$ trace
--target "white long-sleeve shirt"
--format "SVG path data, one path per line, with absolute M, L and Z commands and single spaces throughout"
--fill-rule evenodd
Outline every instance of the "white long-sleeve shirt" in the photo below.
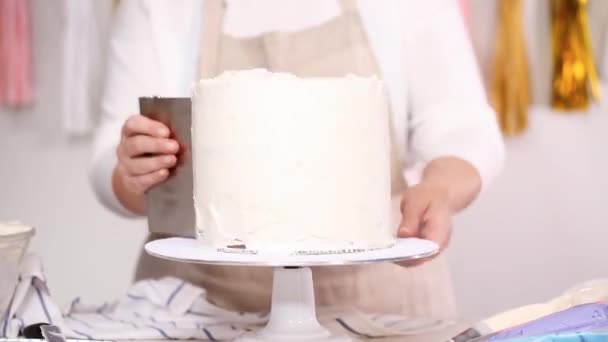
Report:
M 405 169 L 415 163 L 419 165 L 442 156 L 459 157 L 471 163 L 481 175 L 484 190 L 501 169 L 504 156 L 503 141 L 492 109 L 488 104 L 475 58 L 455 0 L 357 0 L 359 11 L 391 100 L 392 117 L 400 160 Z M 125 215 L 131 214 L 118 202 L 111 185 L 112 171 L 117 162 L 115 151 L 120 139 L 121 127 L 127 117 L 138 112 L 138 96 L 189 97 L 193 82 L 197 81 L 197 64 L 199 56 L 202 7 L 200 0 L 130 0 L 122 2 L 114 25 L 110 45 L 107 82 L 102 102 L 102 117 L 95 141 L 90 173 L 92 185 L 101 202 L 115 212 Z M 293 31 L 319 24 L 339 14 L 339 6 L 335 0 L 229 0 L 224 25 L 224 33 L 237 36 L 246 36 L 274 30 Z

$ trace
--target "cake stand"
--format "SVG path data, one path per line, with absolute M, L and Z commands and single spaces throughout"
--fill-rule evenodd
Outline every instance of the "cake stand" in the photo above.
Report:
M 161 258 L 181 262 L 209 264 L 232 266 L 274 267 L 271 310 L 267 325 L 254 335 L 241 337 L 235 341 L 242 342 L 348 342 L 353 341 L 347 336 L 333 335 L 317 321 L 311 266 L 351 265 L 384 262 L 407 261 L 428 258 L 437 253 L 438 247 L 434 242 L 414 238 L 400 239 L 390 248 L 367 250 L 352 249 L 325 251 L 321 250 L 296 252 L 283 250 L 267 251 L 258 251 L 227 249 L 217 249 L 203 244 L 196 239 L 184 238 L 167 238 L 146 243 L 145 249 L 149 254 Z

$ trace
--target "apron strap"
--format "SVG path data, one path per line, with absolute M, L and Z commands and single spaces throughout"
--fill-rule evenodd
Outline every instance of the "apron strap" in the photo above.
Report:
M 339 5 L 343 13 L 350 12 L 356 12 L 357 10 L 357 5 L 356 0 L 339 0 Z
M 203 0 L 203 10 L 201 28 L 201 43 L 200 50 L 199 73 L 202 79 L 214 77 L 217 71 L 218 65 L 219 43 L 222 30 L 225 5 L 224 0 Z

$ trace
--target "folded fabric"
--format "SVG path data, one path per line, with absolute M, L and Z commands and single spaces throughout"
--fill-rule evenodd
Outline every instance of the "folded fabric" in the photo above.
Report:
M 598 303 L 591 303 L 576 306 L 544 317 L 519 326 L 507 329 L 492 336 L 488 341 L 508 341 L 512 338 L 540 336 L 551 334 L 564 333 L 573 333 L 593 331 L 608 328 L 608 304 Z
M 262 328 L 267 321 L 268 315 L 264 313 L 249 313 L 228 311 L 213 305 L 205 299 L 205 290 L 176 278 L 168 277 L 155 280 L 144 280 L 136 283 L 117 301 L 100 305 L 89 305 L 76 298 L 65 313 L 61 312 L 50 296 L 40 260 L 36 256 L 28 255 L 22 264 L 20 279 L 8 311 L 4 317 L 0 326 L 0 336 L 7 338 L 17 338 L 24 327 L 32 324 L 45 323 L 57 325 L 64 333 L 67 338 L 83 340 L 147 340 L 190 339 L 214 341 L 231 340 L 244 334 Z M 326 308 L 319 311 L 319 321 L 332 332 L 366 338 L 390 336 L 412 333 L 407 324 L 412 322 L 400 316 L 384 315 L 366 315 L 349 308 Z
M 518 337 L 540 336 L 562 332 L 571 332 L 575 331 L 596 332 L 604 326 L 608 326 L 608 298 L 608 278 L 597 278 L 580 283 L 568 289 L 558 296 L 546 302 L 527 305 L 508 310 L 484 319 L 450 339 L 451 342 L 479 342 Z

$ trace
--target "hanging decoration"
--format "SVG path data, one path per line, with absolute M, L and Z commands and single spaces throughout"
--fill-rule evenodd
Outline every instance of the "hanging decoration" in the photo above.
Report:
M 498 22 L 490 88 L 490 98 L 497 114 L 499 123 L 504 135 L 513 136 L 523 133 L 528 125 L 528 108 L 530 100 L 529 88 L 529 74 L 523 28 L 523 8 L 522 0 L 499 0 L 498 7 Z
M 32 41 L 31 32 L 31 21 L 30 4 L 29 0 L 0 0 L 0 105 L 4 105 L 12 107 L 22 107 L 30 104 L 33 100 L 32 67 L 31 45 Z
M 63 23 L 63 65 L 62 118 L 63 128 L 66 134 L 71 137 L 87 136 L 93 133 L 96 122 L 96 114 L 101 111 L 100 105 L 105 66 L 105 58 L 109 35 L 109 30 L 114 10 L 115 0 L 99 1 L 65 0 L 64 4 Z
M 600 97 L 600 87 L 590 40 L 590 31 L 587 13 L 587 0 L 551 0 L 551 35 L 553 66 L 552 87 L 552 105 L 555 110 L 583 110 L 588 108 L 591 101 L 598 101 Z
M 469 0 L 458 0 L 459 8 L 461 16 L 467 30 L 467 34 L 470 34 L 470 21 Z
M 608 31 L 608 27 L 605 27 L 603 34 L 603 40 L 599 43 L 601 44 L 602 54 L 601 52 L 602 57 L 601 61 L 598 61 L 600 79 L 601 89 L 607 89 L 604 87 L 608 86 Z M 605 97 L 602 102 L 606 103 L 605 102 Z M 605 13 L 608 14 L 608 12 Z

